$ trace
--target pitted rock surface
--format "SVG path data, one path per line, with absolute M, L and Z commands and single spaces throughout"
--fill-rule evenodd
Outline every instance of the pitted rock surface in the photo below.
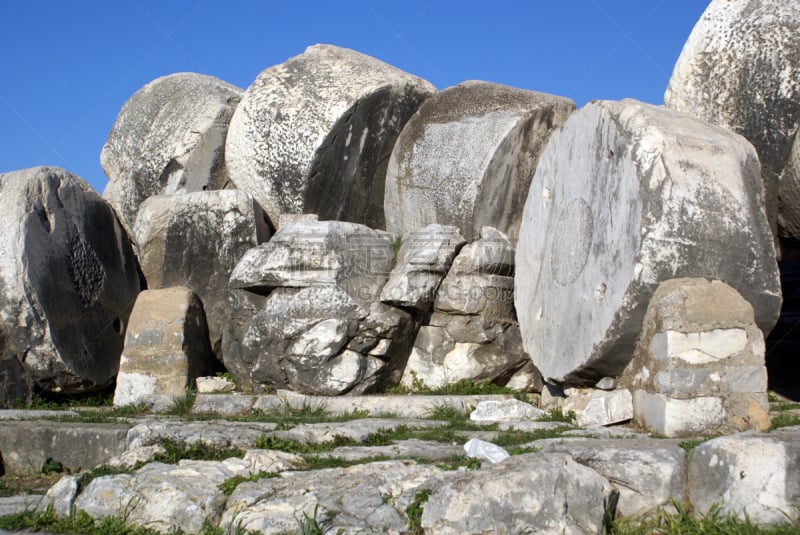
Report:
M 384 228 L 383 203 L 386 163 L 397 136 L 405 123 L 424 99 L 435 91 L 431 84 L 372 58 L 351 50 L 328 45 L 314 45 L 301 54 L 262 72 L 246 91 L 241 105 L 232 119 L 226 145 L 226 163 L 232 181 L 239 188 L 251 192 L 277 227 L 281 213 L 314 213 L 325 219 L 352 221 L 376 228 Z

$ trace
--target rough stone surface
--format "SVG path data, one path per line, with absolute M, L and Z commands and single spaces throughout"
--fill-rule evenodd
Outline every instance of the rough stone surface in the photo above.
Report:
M 308 396 L 289 391 L 280 391 L 278 395 L 260 396 L 254 405 L 254 409 L 267 410 L 274 410 L 286 406 L 294 408 L 311 407 L 320 407 L 333 414 L 342 414 L 352 411 L 354 407 L 367 411 L 372 416 L 379 417 L 389 413 L 401 418 L 424 418 L 430 416 L 433 410 L 440 407 L 447 407 L 466 415 L 477 405 L 482 401 L 509 399 L 509 395 L 428 396 L 424 395 L 386 396 L 358 396 L 336 397 Z
M 455 316 L 434 312 L 429 321 L 438 324 L 421 326 L 418 332 L 401 380 L 402 385 L 412 388 L 420 381 L 427 387 L 438 388 L 464 380 L 489 381 L 505 384 L 513 373 L 525 365 L 527 357 L 522 347 L 518 326 L 498 323 L 481 316 L 472 317 L 466 320 L 464 316 Z M 466 333 L 468 338 L 458 337 Z M 479 341 L 472 337 L 483 337 Z
M 726 281 L 754 306 L 757 325 L 767 333 L 776 321 L 781 301 L 775 251 L 763 208 L 763 192 L 758 159 L 751 145 L 738 135 L 677 112 L 629 100 L 592 102 L 570 116 L 563 128 L 553 135 L 540 159 L 526 203 L 516 257 L 515 302 L 525 349 L 547 380 L 591 386 L 604 376 L 618 376 L 632 358 L 647 304 L 660 281 L 679 277 L 705 277 Z M 563 336 L 564 324 L 581 326 L 568 336 Z
M 103 195 L 118 211 L 127 229 L 133 227 L 139 205 L 151 195 L 198 191 L 206 189 L 223 189 L 228 181 L 224 166 L 224 145 L 229 123 L 242 95 L 242 90 L 213 77 L 192 73 L 178 73 L 156 79 L 142 87 L 124 104 L 109 134 L 100 156 L 101 164 L 109 180 Z
M 433 85 L 374 59 L 350 50 L 327 45 L 310 46 L 303 54 L 262 72 L 248 89 L 231 122 L 226 144 L 226 163 L 231 179 L 238 188 L 252 193 L 276 226 L 282 213 L 316 213 L 323 219 L 348 220 L 376 228 L 384 228 L 383 203 L 386 162 L 400 130 L 422 101 L 434 92 Z
M 667 107 L 689 113 L 715 124 L 728 128 L 744 136 L 755 146 L 761 162 L 768 193 L 780 195 L 779 221 L 782 236 L 800 239 L 800 204 L 794 202 L 800 194 L 800 183 L 782 178 L 778 189 L 775 185 L 775 178 L 784 168 L 800 123 L 800 9 L 796 3 L 779 0 L 715 0 L 710 3 L 691 33 L 676 64 L 664 98 Z M 770 211 L 774 217 L 774 200 L 768 195 Z
M 217 486 L 233 476 L 250 476 L 249 466 L 244 460 L 234 458 L 223 461 L 196 461 L 182 460 L 176 465 L 168 465 L 161 463 L 149 463 L 134 473 L 100 477 L 91 481 L 75 501 L 75 509 L 96 517 L 111 516 L 125 517 L 128 522 L 153 528 L 165 533 L 177 525 L 190 534 L 201 534 L 205 522 L 216 523 L 225 508 L 226 496 Z
M 433 223 L 457 226 L 467 239 L 476 240 L 482 226 L 490 225 L 506 233 L 516 242 L 523 204 L 540 154 L 552 131 L 560 127 L 575 107 L 573 102 L 565 98 L 479 81 L 468 81 L 444 90 L 425 101 L 406 125 L 398 139 L 388 164 L 384 202 L 387 230 L 403 236 Z
M 490 381 L 503 385 L 531 361 L 522 348 L 521 338 L 513 307 L 514 250 L 505 234 L 491 227 L 482 227 L 480 239 L 461 248 L 437 290 L 432 312 L 418 332 L 401 381 L 405 386 L 412 387 L 421 380 L 428 387 L 441 387 L 463 380 Z M 541 377 L 532 366 L 518 378 L 516 385 L 524 390 L 540 388 Z M 384 287 L 384 294 L 391 292 Z
M 363 464 L 350 467 L 319 470 L 312 472 L 284 472 L 281 478 L 260 480 L 239 485 L 230 497 L 220 522 L 221 526 L 240 526 L 244 529 L 265 533 L 293 532 L 298 528 L 297 518 L 304 517 L 322 519 L 335 512 L 326 529 L 333 533 L 342 530 L 349 533 L 379 534 L 384 533 L 399 533 L 407 529 L 405 509 L 413 500 L 415 491 L 424 482 L 442 472 L 432 465 L 419 465 L 410 461 L 388 461 Z
M 404 459 L 426 459 L 432 461 L 450 459 L 463 455 L 464 451 L 462 447 L 454 443 L 446 443 L 413 439 L 394 441 L 391 445 L 383 446 L 345 446 L 336 448 L 329 452 L 323 452 L 318 455 L 323 458 L 343 459 L 348 461 L 365 460 L 373 460 L 377 458 Z
M 566 412 L 573 411 L 576 415 L 576 423 L 580 426 L 596 426 L 610 425 L 630 420 L 634 415 L 632 394 L 627 390 L 623 389 L 611 391 L 606 391 L 594 389 L 581 389 L 570 393 L 562 405 L 562 410 Z
M 182 395 L 188 387 L 194 387 L 194 378 L 204 375 L 214 368 L 214 358 L 209 344 L 207 327 L 202 305 L 195 293 L 183 286 L 156 290 L 145 290 L 139 294 L 132 312 L 120 365 L 114 397 L 114 404 L 118 406 L 138 403 L 139 396 L 151 394 L 165 394 Z
M 290 288 L 301 288 L 318 285 L 340 284 L 349 290 L 361 302 L 373 301 L 389 273 L 393 256 L 391 235 L 383 231 L 374 230 L 359 224 L 336 221 L 298 221 L 283 225 L 269 241 L 247 251 L 232 271 L 229 284 L 233 287 L 265 294 L 277 287 Z
M 117 372 L 127 318 L 140 287 L 135 259 L 127 238 L 112 209 L 81 179 L 60 168 L 37 167 L 29 169 L 0 174 L 0 220 L 3 230 L 0 240 L 0 348 L 4 356 L 0 357 L 0 380 L 12 384 L 5 395 L 25 393 L 32 384 L 53 392 L 78 393 L 110 384 Z
M 207 422 L 203 421 L 186 423 L 175 420 L 155 420 L 141 423 L 134 426 L 126 434 L 127 450 L 133 450 L 153 444 L 162 439 L 166 439 L 189 444 L 200 442 L 216 447 L 233 447 L 245 449 L 252 447 L 256 440 L 264 434 L 275 429 L 275 423 L 241 422 L 229 422 L 223 421 Z
M 713 434 L 751 429 L 766 430 L 770 425 L 766 393 L 767 381 L 764 338 L 754 320 L 752 306 L 732 287 L 722 282 L 703 279 L 671 279 L 659 285 L 650 302 L 644 319 L 643 330 L 635 354 L 621 381 L 634 393 L 635 419 L 640 426 L 666 436 L 697 434 Z
M 614 490 L 606 479 L 593 470 L 577 463 L 567 455 L 555 453 L 545 454 L 518 455 L 483 470 L 457 473 L 434 487 L 422 513 L 421 526 L 428 532 L 440 534 L 486 533 L 520 533 L 531 532 L 547 534 L 573 533 L 578 534 L 603 533 L 602 519 Z
M 396 306 L 413 308 L 422 312 L 430 310 L 435 299 L 436 291 L 450 268 L 452 262 L 459 250 L 466 242 L 456 227 L 436 224 L 430 224 L 402 238 L 402 243 L 396 257 L 396 264 L 381 292 L 381 301 Z
M 0 498 L 0 516 L 25 513 L 23 512 L 34 510 L 42 499 L 42 495 L 30 494 L 32 495 L 10 496 Z
M 684 502 L 684 490 L 687 480 L 684 451 L 677 442 L 660 440 L 607 439 L 560 442 L 552 442 L 542 446 L 542 452 L 561 452 L 569 454 L 577 462 L 593 469 L 610 481 L 619 492 L 619 500 L 617 506 L 617 514 L 627 517 L 636 517 L 655 512 L 658 508 L 671 505 L 672 501 Z
M 271 233 L 263 212 L 248 193 L 235 190 L 218 190 L 166 196 L 152 196 L 141 204 L 134 228 L 140 264 L 150 290 L 178 286 L 188 287 L 198 295 L 202 303 L 208 325 L 210 341 L 218 360 L 224 360 L 222 353 L 223 332 L 233 313 L 232 308 L 235 303 L 229 287 L 229 278 L 234 267 L 248 250 L 269 239 Z
M 796 519 L 800 513 L 800 480 L 797 476 L 800 471 L 800 428 L 764 434 L 744 433 L 716 438 L 701 444 L 694 449 L 689 462 L 689 484 L 688 497 L 690 503 L 700 515 L 707 513 L 714 504 L 719 504 L 720 513 L 746 517 L 757 524 L 770 524 L 787 522 L 787 518 Z
M 63 516 L 72 514 L 75 499 L 80 491 L 79 476 L 68 475 L 63 477 L 47 491 L 45 496 L 38 505 L 37 510 L 45 510 L 50 506 L 56 515 Z
M 515 319 L 513 305 L 514 248 L 506 235 L 491 227 L 483 227 L 477 240 L 463 246 L 453 261 L 452 265 L 437 291 L 435 309 L 449 314 L 472 315 L 480 314 L 496 321 L 511 322 Z
M 515 399 L 507 399 L 509 400 L 498 401 L 490 400 L 479 402 L 470 415 L 470 420 L 477 422 L 496 422 L 514 420 L 534 420 L 545 414 L 545 411 L 525 402 Z
M 305 393 L 327 395 L 364 393 L 397 383 L 406 361 L 416 321 L 408 312 L 379 303 L 378 299 L 389 272 L 392 259 L 391 235 L 353 223 L 332 221 L 303 221 L 287 224 L 278 231 L 271 241 L 248 251 L 231 274 L 231 286 L 268 294 L 262 307 L 250 320 L 235 363 L 227 367 L 240 382 L 289 388 Z
M 228 393 L 234 391 L 236 387 L 235 382 L 231 381 L 224 377 L 218 377 L 200 377 L 196 378 L 197 394 L 216 393 Z

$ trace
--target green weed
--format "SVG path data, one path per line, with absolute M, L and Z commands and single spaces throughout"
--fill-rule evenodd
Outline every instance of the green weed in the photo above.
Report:
M 698 439 L 692 439 L 681 441 L 678 445 L 685 451 L 687 455 L 691 454 L 694 449 L 700 444 L 706 441 L 703 437 Z
M 245 452 L 241 449 L 236 447 L 227 447 L 212 445 L 201 441 L 190 443 L 181 440 L 167 439 L 162 438 L 151 443 L 150 445 L 159 444 L 164 448 L 165 452 L 156 454 L 151 457 L 149 462 L 161 462 L 169 464 L 177 464 L 178 461 L 186 459 L 191 460 L 206 460 L 219 461 L 234 457 L 242 458 Z
M 695 518 L 687 508 L 678 503 L 672 503 L 677 512 L 671 513 L 660 511 L 652 517 L 643 519 L 617 519 L 610 522 L 609 531 L 610 535 L 649 535 L 653 534 L 662 535 L 796 535 L 800 530 L 800 522 L 787 519 L 786 523 L 780 525 L 760 527 L 754 524 L 747 518 L 743 520 L 731 515 L 725 515 L 721 514 L 718 507 L 712 507 L 708 514 Z
M 773 430 L 785 427 L 796 426 L 800 426 L 800 416 L 791 414 L 780 413 L 772 417 L 772 421 L 771 428 Z
M 432 492 L 430 489 L 421 489 L 416 493 L 413 501 L 406 507 L 405 512 L 408 519 L 409 532 L 413 535 L 421 535 L 423 532 L 421 524 L 421 519 L 423 512 L 424 504 L 427 503 Z
M 250 476 L 234 476 L 225 480 L 224 482 L 218 485 L 219 490 L 223 491 L 224 495 L 229 495 L 241 484 L 247 482 L 254 482 L 263 479 L 280 477 L 280 474 L 262 471 L 254 474 L 250 474 Z
M 57 517 L 51 507 L 41 511 L 29 511 L 0 517 L 0 529 L 11 531 L 20 531 L 24 530 L 37 532 L 41 531 L 53 533 L 88 535 L 158 535 L 158 531 L 150 528 L 126 525 L 125 519 L 120 517 L 107 517 L 99 519 L 95 519 L 83 511 L 79 511 L 72 515 L 63 517 Z
M 274 435 L 264 434 L 256 440 L 254 447 L 260 449 L 276 450 L 298 454 L 315 454 L 330 451 L 338 447 L 357 445 L 356 441 L 349 438 L 336 435 L 332 440 L 320 443 L 308 443 L 287 439 L 283 439 Z
M 561 408 L 555 407 L 549 409 L 546 413 L 538 417 L 536 420 L 544 422 L 560 422 L 574 424 L 576 419 L 576 415 L 574 411 L 569 411 L 565 414 Z
M 322 517 L 319 517 L 319 504 L 316 504 L 312 515 L 308 515 L 304 510 L 301 517 L 295 517 L 298 524 L 298 535 L 324 535 L 328 530 L 337 513 L 333 511 L 326 511 Z M 336 532 L 343 533 L 343 529 Z
M 187 387 L 183 397 L 176 397 L 170 407 L 165 412 L 166 414 L 176 416 L 184 417 L 190 415 L 197 394 L 196 390 Z

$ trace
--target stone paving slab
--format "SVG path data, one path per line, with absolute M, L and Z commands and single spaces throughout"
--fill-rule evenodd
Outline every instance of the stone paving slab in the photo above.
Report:
M 127 434 L 131 425 L 121 424 L 93 424 L 45 421 L 6 421 L 0 428 L 0 451 L 5 472 L 12 475 L 25 475 L 33 473 L 39 473 L 46 459 L 51 458 L 61 463 L 64 467 L 74 471 L 80 468 L 87 469 L 94 467 L 125 451 L 127 444 Z

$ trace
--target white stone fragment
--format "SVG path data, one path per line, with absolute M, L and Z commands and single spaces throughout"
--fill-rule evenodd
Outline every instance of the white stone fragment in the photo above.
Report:
M 510 457 L 508 451 L 501 447 L 486 441 L 481 440 L 476 438 L 472 438 L 464 444 L 464 449 L 468 457 L 490 462 L 494 464 L 501 462 Z
M 197 377 L 196 382 L 197 392 L 201 394 L 208 393 L 223 393 L 235 391 L 236 385 L 234 382 L 227 379 L 228 378 L 213 376 L 215 377 Z

